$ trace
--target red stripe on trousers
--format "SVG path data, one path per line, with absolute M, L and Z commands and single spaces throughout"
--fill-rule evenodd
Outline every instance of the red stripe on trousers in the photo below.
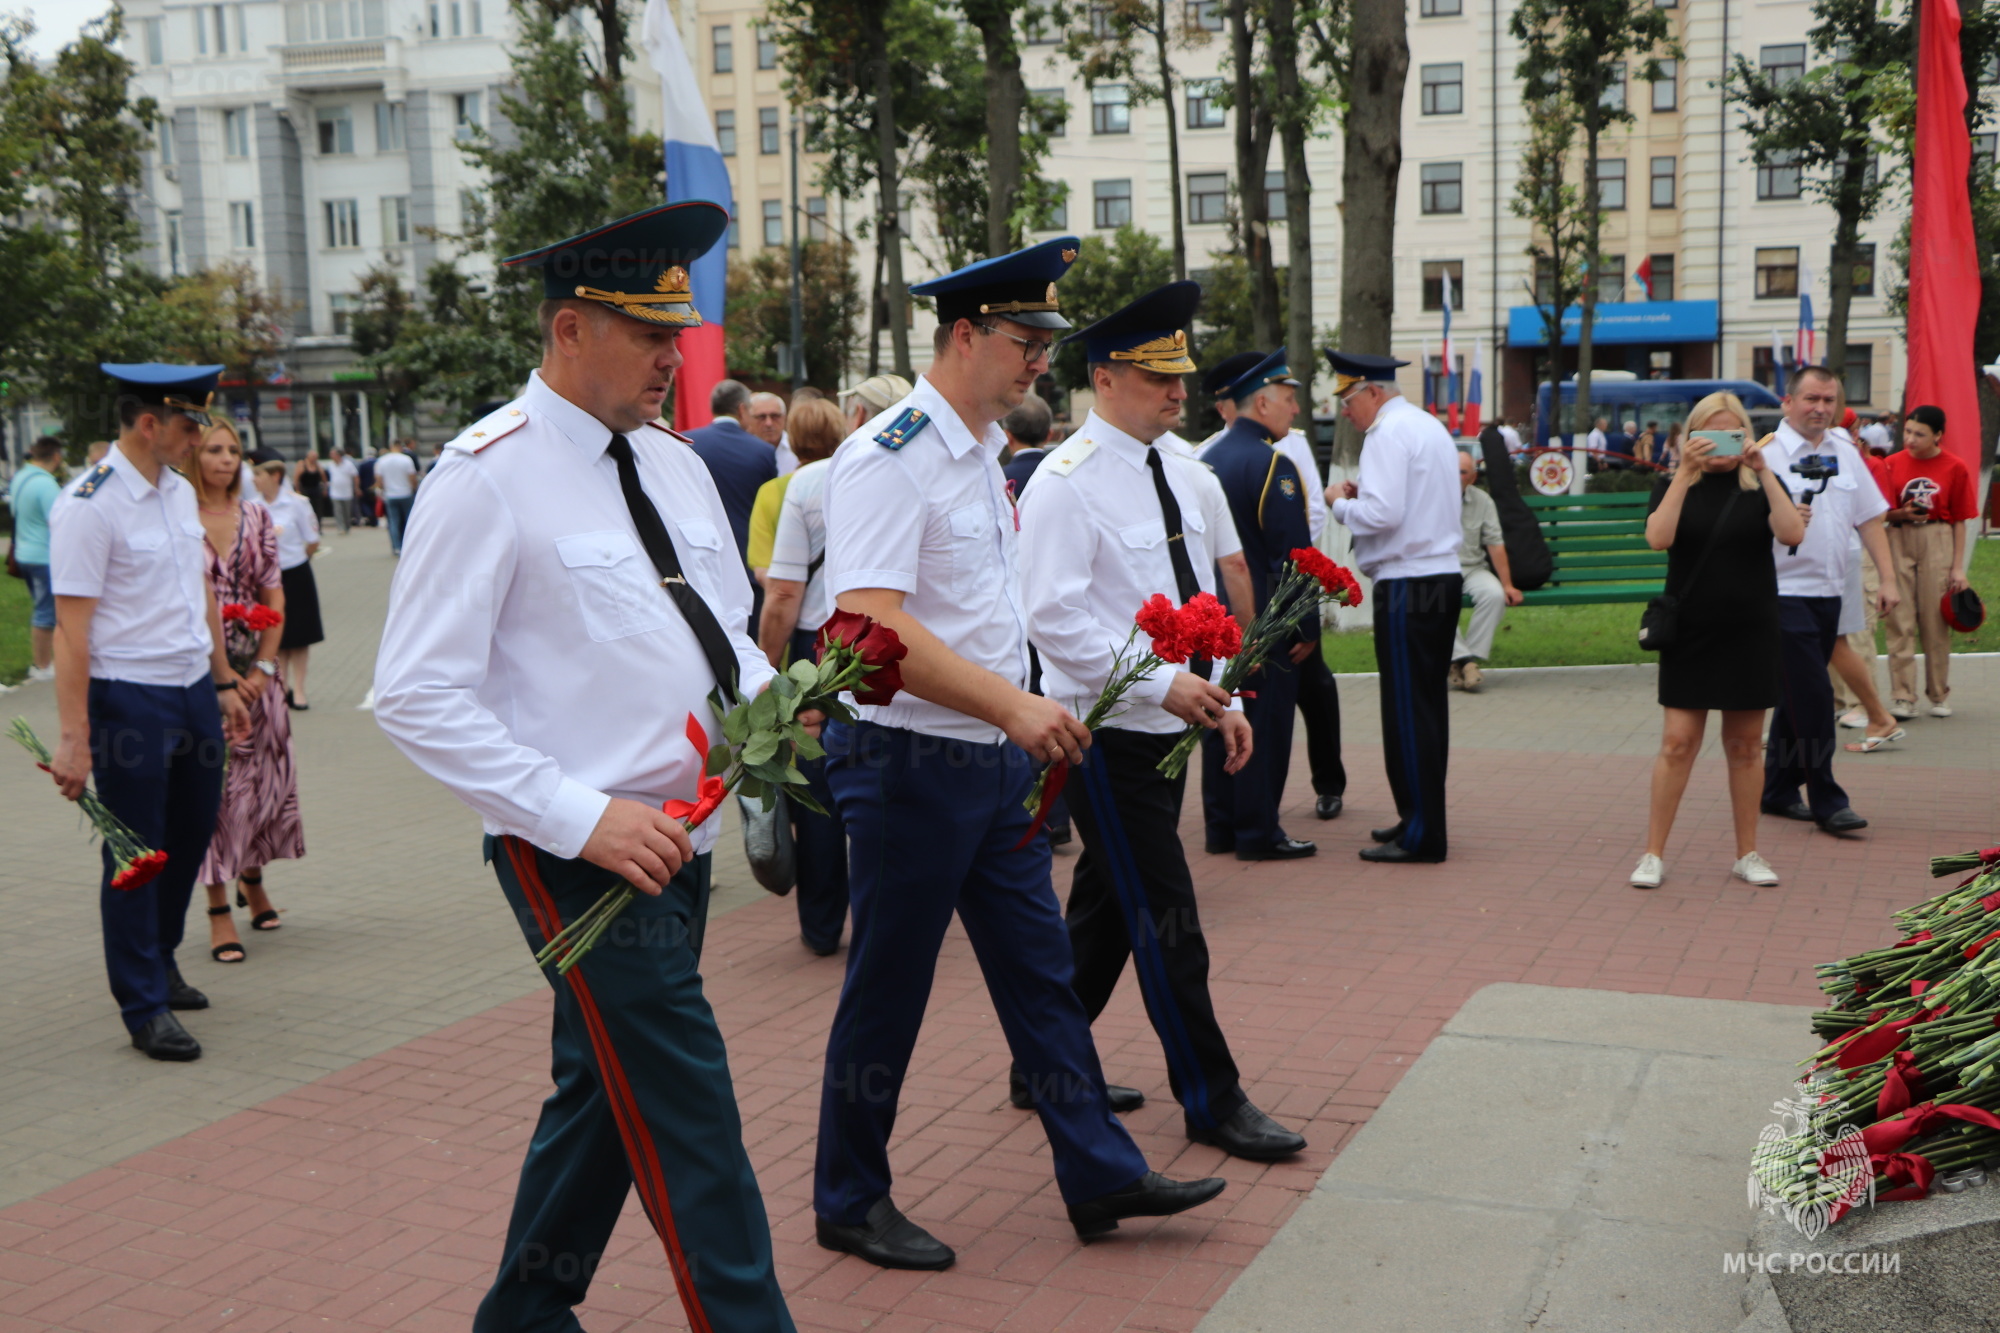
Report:
M 712 1333 L 712 1327 L 703 1307 L 677 1231 L 656 1147 L 636 1104 L 636 1100 L 585 979 L 579 970 L 572 969 L 565 977 L 578 1003 L 602 1072 L 606 1073 L 609 1100 L 635 1179 L 662 1243 L 693 1333 Z M 534 849 L 511 834 L 504 838 L 511 862 L 546 940 L 561 929 L 560 915 L 540 877 Z

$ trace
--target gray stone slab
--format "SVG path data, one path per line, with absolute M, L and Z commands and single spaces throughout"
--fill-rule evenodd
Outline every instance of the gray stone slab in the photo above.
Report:
M 1655 1057 L 1648 1066 L 1643 1088 L 1620 1127 L 1614 1150 L 1606 1155 L 1593 1191 L 1594 1208 L 1610 1218 L 1645 1218 L 1670 1225 L 1706 1229 L 1728 1222 L 1741 1249 L 1755 1218 L 1746 1208 L 1746 1172 L 1761 1127 L 1769 1121 L 1768 1104 L 1787 1089 L 1772 1080 L 1773 1062 L 1666 1054 Z
M 1495 983 L 1476 992 L 1442 1030 L 1458 1036 L 1517 1037 L 1543 1042 L 1570 1042 L 1631 1047 L 1651 1051 L 1794 1061 L 1800 1058 L 1804 1030 L 1799 1025 L 1798 1007 L 1509 983 Z
M 1738 1223 L 1735 1229 L 1684 1229 L 1598 1216 L 1584 1217 L 1573 1235 L 1564 1236 L 1525 1325 L 1540 1333 L 1688 1333 L 1692 1330 L 1733 1330 L 1743 1317 L 1742 1282 L 1722 1273 L 1724 1254 L 1741 1251 L 1749 1231 L 1740 1196 L 1727 1216 Z M 1699 1280 L 1704 1273 L 1723 1280 Z

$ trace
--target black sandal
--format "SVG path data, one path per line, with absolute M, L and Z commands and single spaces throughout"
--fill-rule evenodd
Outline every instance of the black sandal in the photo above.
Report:
M 280 913 L 277 909 L 268 908 L 253 915 L 249 924 L 253 930 L 267 932 L 280 929 L 283 924 L 279 921 Z M 239 875 L 239 883 L 262 887 L 263 881 L 260 870 L 255 878 L 245 875 Z M 240 886 L 236 898 L 237 906 L 247 909 L 250 905 Z
M 219 963 L 240 963 L 246 959 L 247 953 L 240 941 L 211 946 L 211 957 Z M 227 904 L 207 909 L 207 914 L 212 917 L 229 915 L 231 908 Z M 236 953 L 234 957 L 223 956 L 232 950 Z

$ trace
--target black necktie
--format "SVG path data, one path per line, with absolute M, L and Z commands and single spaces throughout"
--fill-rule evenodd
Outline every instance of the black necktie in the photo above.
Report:
M 1147 461 L 1161 506 L 1170 558 L 1177 588 L 1179 602 L 1184 605 L 1201 591 L 1187 551 L 1180 508 L 1164 473 L 1163 461 L 1157 447 L 1148 446 Z M 1204 680 L 1210 679 L 1210 661 L 1204 658 L 1192 658 L 1187 669 Z
M 698 640 L 726 703 L 732 703 L 738 698 L 739 662 L 727 634 L 701 596 L 686 582 L 670 534 L 641 483 L 630 443 L 623 435 L 613 434 L 608 451 L 616 463 L 621 488 L 642 544 L 661 577 L 664 586 Z

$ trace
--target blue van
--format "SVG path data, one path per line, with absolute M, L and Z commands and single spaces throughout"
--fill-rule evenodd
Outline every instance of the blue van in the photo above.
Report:
M 1620 373 L 1592 376 L 1591 415 L 1609 418 L 1614 432 L 1626 421 L 1636 421 L 1642 430 L 1656 422 L 1663 435 L 1673 424 L 1684 421 L 1693 405 L 1710 394 L 1724 391 L 1736 394 L 1752 414 L 1748 424 L 1755 439 L 1774 428 L 1781 414 L 1781 399 L 1765 386 L 1748 380 L 1643 380 Z M 1555 418 L 1550 409 L 1550 385 L 1544 381 L 1538 388 L 1534 446 L 1547 448 Z M 1573 423 L 1576 384 L 1573 377 L 1561 383 L 1561 429 L 1586 435 L 1590 422 Z

